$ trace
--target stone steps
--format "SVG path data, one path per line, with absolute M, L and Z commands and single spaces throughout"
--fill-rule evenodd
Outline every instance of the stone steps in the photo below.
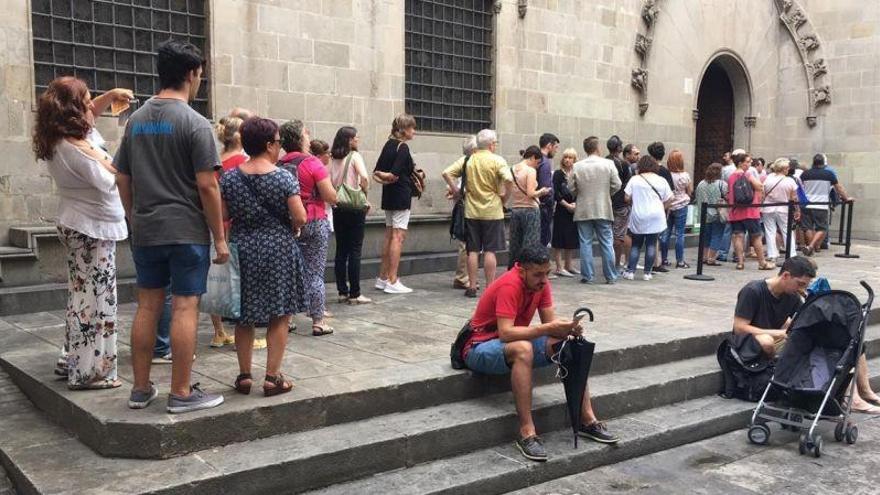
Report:
M 220 408 L 178 416 L 166 415 L 160 402 L 143 411 L 132 411 L 125 407 L 129 386 L 86 394 L 66 389 L 65 383 L 56 379 L 45 363 L 56 360 L 57 348 L 33 337 L 28 345 L 18 345 L 19 350 L 0 355 L 0 364 L 34 404 L 56 422 L 67 428 L 101 455 L 116 457 L 166 458 L 214 447 L 363 420 L 379 416 L 454 403 L 509 390 L 509 380 L 505 377 L 476 376 L 468 371 L 450 369 L 448 359 L 437 359 L 429 363 L 403 364 L 390 368 L 358 372 L 341 380 L 331 376 L 299 380 L 293 393 L 267 399 L 253 396 L 245 397 L 227 388 L 223 393 L 228 401 Z M 687 360 L 713 355 L 723 333 L 708 333 L 702 335 L 628 347 L 596 351 L 593 364 L 593 376 L 603 375 L 612 383 L 625 371 L 638 375 L 650 367 Z M 556 383 L 552 369 L 546 368 L 536 373 L 536 384 Z M 229 366 L 230 383 L 236 372 Z
M 0 431 L 17 431 L 14 437 L 0 439 L 0 452 L 20 493 L 52 493 L 64 490 L 58 483 L 91 466 L 100 466 L 100 472 L 79 482 L 78 493 L 106 492 L 182 494 L 219 493 L 233 485 L 237 494 L 281 492 L 294 493 L 315 489 L 328 493 L 501 493 L 731 431 L 745 426 L 754 404 L 715 398 L 720 376 L 713 356 L 705 356 L 596 376 L 591 384 L 597 412 L 623 440 L 616 448 L 582 441 L 578 450 L 573 449 L 561 385 L 554 383 L 536 387 L 533 407 L 537 425 L 552 457 L 549 463 L 539 464 L 523 461 L 511 443 L 517 425 L 509 392 L 305 431 L 199 451 L 171 459 L 148 461 L 100 457 L 67 431 L 50 423 L 25 400 L 9 405 L 0 418 Z M 880 359 L 873 359 L 868 368 L 880 372 Z M 876 351 L 877 333 L 874 328 L 870 352 Z M 138 445 L 139 439 L 133 435 L 128 441 Z

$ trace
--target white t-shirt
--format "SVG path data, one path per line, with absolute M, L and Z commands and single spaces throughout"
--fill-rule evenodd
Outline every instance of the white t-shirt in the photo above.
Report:
M 722 167 L 722 180 L 726 183 L 731 175 L 736 171 L 737 167 L 732 163 Z
M 655 174 L 649 173 L 636 175 L 630 180 L 624 190 L 626 195 L 632 199 L 632 207 L 628 227 L 630 231 L 636 234 L 658 234 L 667 228 L 666 212 L 663 204 L 672 197 L 672 193 L 666 180 Z

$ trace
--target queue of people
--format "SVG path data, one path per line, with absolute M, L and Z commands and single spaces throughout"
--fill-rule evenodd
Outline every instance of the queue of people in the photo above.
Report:
M 213 126 L 188 105 L 198 92 L 205 61 L 198 49 L 187 42 L 169 41 L 160 46 L 156 57 L 161 90 L 131 115 L 116 155 L 108 154 L 95 127 L 95 117 L 115 102 L 128 103 L 133 94 L 118 88 L 93 99 L 84 82 L 68 76 L 52 81 L 38 103 L 33 145 L 36 157 L 46 162 L 61 195 L 58 235 L 67 251 L 70 271 L 66 341 L 55 371 L 67 377 L 70 389 L 118 388 L 115 243 L 129 237 L 137 275 L 137 310 L 131 330 L 133 384 L 128 403 L 131 409 L 146 409 L 159 395 L 150 375 L 159 343 L 168 349 L 172 373 L 166 411 L 182 413 L 220 406 L 225 398 L 191 383 L 201 296 L 206 292 L 209 267 L 236 258 L 240 277 L 240 315 L 233 320 L 234 336 L 227 335 L 222 317 L 212 314 L 214 348 L 234 343 L 240 368 L 232 388 L 245 395 L 254 387 L 253 348 L 268 347 L 262 391 L 266 397 L 290 392 L 295 386 L 281 368 L 293 315 L 304 312 L 311 320 L 311 335 L 319 337 L 333 334 L 326 298 L 325 269 L 331 232 L 336 241 L 335 271 L 338 302 L 355 305 L 373 302 L 362 293 L 360 267 L 371 180 L 381 184 L 385 227 L 381 266 L 374 287 L 390 295 L 413 292 L 400 279 L 400 263 L 415 198 L 422 192 L 424 178 L 416 167 L 410 145 L 416 134 L 416 119 L 407 113 L 396 117 L 372 173 L 359 152 L 359 130 L 348 125 L 339 129 L 330 144 L 312 138 L 303 121 L 293 119 L 281 124 L 237 108 Z M 731 232 L 738 269 L 745 268 L 747 237 L 762 270 L 776 269 L 771 260 L 779 256 L 780 244 L 793 255 L 793 238 L 777 239 L 788 231 L 785 207 L 764 207 L 765 202 L 797 202 L 800 188 L 809 201 L 796 214 L 807 233 L 804 254 L 818 252 L 828 228 L 827 202 L 833 190 L 844 201 L 851 200 L 822 155 L 815 156 L 812 169 L 794 178 L 790 159 L 775 160 L 768 172 L 741 149 L 729 154 L 729 165 L 711 164 L 695 189 L 681 150 L 672 150 L 664 166 L 664 143 L 649 144 L 647 156 L 615 135 L 607 140 L 608 158 L 601 157 L 599 139 L 592 135 L 583 141 L 584 159 L 571 147 L 562 152 L 558 170 L 551 170 L 561 140 L 549 133 L 521 152 L 521 161 L 511 166 L 497 152 L 497 132 L 486 128 L 464 142 L 463 157 L 442 171 L 450 199 L 463 199 L 466 235 L 462 273 L 455 283 L 469 297 L 479 297 L 478 264 L 483 255 L 485 291 L 470 322 L 474 333 L 460 357 L 471 370 L 492 374 L 510 373 L 520 424 L 517 446 L 528 459 L 547 460 L 530 414 L 532 368 L 549 364 L 549 349 L 558 341 L 582 332 L 578 322 L 556 319 L 548 279 L 579 276 L 582 283 L 596 284 L 592 244 L 600 246 L 602 274 L 607 284 L 634 279 L 644 250 L 643 281 L 669 269 L 669 245 L 673 245 L 677 268 L 689 268 L 683 253 L 688 208 L 694 195 L 698 204 L 709 202 L 707 264 L 717 264 L 728 248 L 724 237 Z M 800 257 L 765 285 L 772 295 L 788 293 L 812 275 Z M 579 434 L 604 444 L 619 441 L 595 416 L 587 392 Z M 768 351 L 781 334 L 757 331 L 738 304 L 735 333 L 752 335 Z M 506 249 L 510 239 L 508 272 L 496 279 L 497 253 Z M 869 386 L 860 388 L 867 401 L 876 399 Z M 257 328 L 267 328 L 264 343 L 255 338 Z M 505 205 L 510 209 L 509 233 L 505 236 Z M 575 250 L 580 254 L 580 268 L 573 265 Z M 536 312 L 542 323 L 530 324 Z

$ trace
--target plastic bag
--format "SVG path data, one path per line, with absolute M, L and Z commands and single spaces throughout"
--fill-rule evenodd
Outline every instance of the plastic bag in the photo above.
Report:
M 207 280 L 207 292 L 201 297 L 199 308 L 201 312 L 219 316 L 230 319 L 238 319 L 241 315 L 241 292 L 238 254 L 236 245 L 229 243 L 230 257 L 226 264 L 212 264 L 209 270 Z M 212 244 L 211 253 L 212 259 L 215 255 L 215 250 Z

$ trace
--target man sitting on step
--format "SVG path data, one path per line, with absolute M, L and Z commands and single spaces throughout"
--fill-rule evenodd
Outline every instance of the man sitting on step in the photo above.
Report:
M 739 352 L 746 346 L 753 345 L 750 341 L 754 340 L 760 347 L 766 358 L 773 358 L 784 344 L 791 318 L 802 303 L 801 294 L 809 286 L 810 282 L 816 275 L 816 267 L 808 258 L 801 256 L 794 256 L 785 261 L 779 273 L 772 278 L 750 281 L 739 292 L 734 316 L 733 333 L 730 345 Z
M 510 374 L 513 394 L 519 422 L 519 436 L 515 444 L 526 458 L 537 461 L 547 461 L 547 455 L 541 440 L 537 435 L 531 412 L 532 396 L 532 369 L 551 365 L 552 345 L 567 337 L 582 334 L 582 327 L 574 321 L 557 319 L 553 307 L 550 283 L 548 279 L 551 269 L 547 247 L 535 245 L 524 248 L 517 263 L 513 268 L 490 284 L 480 299 L 470 322 L 473 333 L 462 349 L 462 357 L 467 367 L 475 372 L 487 374 Z M 585 393 L 582 409 L 583 422 L 579 431 L 580 436 L 602 443 L 616 443 L 619 439 L 607 430 L 604 424 L 598 421 L 591 406 L 589 390 Z M 530 324 L 537 311 L 542 322 L 537 325 Z

